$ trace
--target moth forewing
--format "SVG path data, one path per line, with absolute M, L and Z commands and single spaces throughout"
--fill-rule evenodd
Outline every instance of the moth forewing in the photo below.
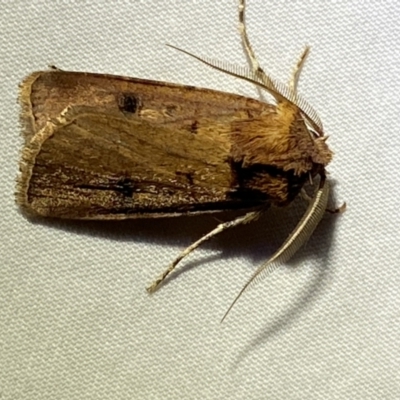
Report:
M 306 174 L 296 175 L 291 170 L 279 172 L 282 166 L 288 165 L 286 143 L 277 154 L 276 143 L 285 132 L 275 123 L 281 112 L 279 108 L 253 99 L 206 89 L 129 78 L 59 71 L 36 72 L 24 82 L 21 89 L 22 115 L 27 143 L 22 161 L 31 168 L 22 168 L 21 181 L 25 182 L 22 195 L 17 196 L 19 203 L 32 214 L 66 218 L 115 219 L 160 216 L 217 211 L 227 209 L 250 209 L 267 203 L 286 204 L 294 198 L 307 178 Z M 57 118 L 68 109 L 67 120 Z M 290 162 L 302 161 L 304 157 L 298 152 L 299 160 L 294 159 Z M 33 208 L 38 201 L 41 205 L 40 211 Z M 33 145 L 35 158 L 29 156 Z M 120 107 L 128 102 L 129 110 Z M 108 84 L 111 89 L 107 92 L 103 89 Z M 263 159 L 265 153 L 270 159 Z

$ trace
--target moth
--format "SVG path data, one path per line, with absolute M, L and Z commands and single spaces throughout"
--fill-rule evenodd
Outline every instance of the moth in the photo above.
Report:
M 179 50 L 216 69 L 252 83 L 272 96 L 273 101 L 267 102 L 219 91 L 163 82 L 94 73 L 70 72 L 55 69 L 33 73 L 22 82 L 20 90 L 21 116 L 24 139 L 16 197 L 20 207 L 27 215 L 74 219 L 101 219 L 153 218 L 217 212 L 223 210 L 244 210 L 245 214 L 221 224 L 183 251 L 147 290 L 154 292 L 182 259 L 201 244 L 224 230 L 255 220 L 271 206 L 284 207 L 293 201 L 307 182 L 314 182 L 315 190 L 304 216 L 287 239 L 272 257 L 258 268 L 232 304 L 227 313 L 242 293 L 256 281 L 289 259 L 309 238 L 321 219 L 327 206 L 329 190 L 325 169 L 333 156 L 327 145 L 322 124 L 316 112 L 297 92 L 299 76 L 309 50 L 305 48 L 287 85 L 279 83 L 260 67 L 247 35 L 245 23 L 245 0 L 239 0 L 239 23 L 243 45 L 250 62 L 250 68 L 241 68 Z

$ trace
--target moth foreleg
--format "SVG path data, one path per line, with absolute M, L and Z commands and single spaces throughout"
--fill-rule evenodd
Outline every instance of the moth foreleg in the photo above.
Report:
M 247 33 L 245 21 L 245 0 L 240 0 L 239 5 L 239 29 L 245 51 L 250 63 L 254 73 L 258 72 L 262 72 L 262 68 L 260 66 L 250 43 Z
M 311 203 L 313 199 L 312 198 L 312 197 L 308 195 L 308 194 L 304 188 L 302 188 L 300 192 L 300 194 L 303 199 L 304 200 L 308 202 L 309 203 Z
M 208 240 L 220 233 L 228 229 L 235 227 L 239 225 L 248 223 L 257 219 L 263 213 L 260 211 L 254 211 L 238 217 L 233 220 L 221 223 L 214 229 L 189 246 L 178 255 L 178 256 L 168 267 L 147 289 L 148 292 L 152 293 L 158 289 L 158 288 L 167 277 L 175 268 L 180 261 L 203 243 Z
M 344 203 L 339 207 L 334 209 L 328 208 L 327 207 L 325 211 L 331 214 L 341 214 L 345 212 L 347 207 L 347 203 L 346 202 L 342 202 Z
M 290 86 L 296 94 L 297 91 L 297 87 L 301 71 L 303 67 L 310 50 L 310 46 L 306 46 L 296 64 L 293 70 L 291 79 L 290 84 Z
M 254 74 L 267 86 L 274 89 L 274 85 L 269 77 L 264 71 L 261 67 L 257 59 L 248 37 L 247 32 L 245 20 L 245 8 L 246 10 L 245 0 L 239 0 L 239 29 L 244 49 L 249 62 Z

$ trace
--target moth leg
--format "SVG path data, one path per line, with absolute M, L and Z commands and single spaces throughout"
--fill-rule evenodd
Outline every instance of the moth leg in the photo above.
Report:
M 254 74 L 259 77 L 260 77 L 264 84 L 274 89 L 274 84 L 268 76 L 261 67 L 256 57 L 247 34 L 245 19 L 245 10 L 246 6 L 245 4 L 245 0 L 240 0 L 239 5 L 239 29 L 243 45 L 245 52 Z
M 238 217 L 233 220 L 221 223 L 214 229 L 189 246 L 179 254 L 179 255 L 168 267 L 147 289 L 148 293 L 152 293 L 158 289 L 158 288 L 167 277 L 174 269 L 180 261 L 203 243 L 211 238 L 224 231 L 242 224 L 246 224 L 259 218 L 262 213 L 261 211 L 254 211 Z
M 345 212 L 347 207 L 347 206 L 346 202 L 342 202 L 344 203 L 339 207 L 335 208 L 328 208 L 328 206 L 325 210 L 325 212 L 332 214 L 341 214 Z M 309 203 L 313 202 L 313 198 L 308 195 L 308 194 L 303 187 L 300 192 L 300 194 L 303 199 Z
M 243 45 L 252 68 L 255 73 L 257 72 L 264 73 L 256 57 L 249 40 L 247 33 L 245 21 L 245 0 L 240 0 L 239 7 L 239 29 Z
M 299 79 L 301 72 L 302 69 L 305 63 L 305 61 L 308 55 L 310 50 L 310 46 L 306 46 L 301 55 L 293 70 L 292 75 L 290 82 L 290 86 L 294 91 L 296 94 Z
M 300 192 L 301 197 L 310 204 L 312 200 L 313 200 L 311 196 L 310 197 L 304 188 L 302 188 Z
M 326 210 L 325 211 L 332 214 L 337 214 L 337 213 L 341 214 L 345 212 L 347 207 L 347 206 L 346 202 L 342 202 L 344 203 L 339 207 L 334 209 L 326 208 Z

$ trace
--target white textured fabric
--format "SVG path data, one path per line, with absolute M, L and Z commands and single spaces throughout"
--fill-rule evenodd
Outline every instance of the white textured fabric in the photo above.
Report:
M 300 91 L 319 112 L 336 155 L 328 171 L 335 184 L 332 204 L 349 203 L 345 215 L 327 215 L 305 248 L 290 262 L 242 298 L 222 326 L 219 321 L 236 294 L 255 269 L 281 242 L 290 222 L 280 210 L 251 225 L 228 232 L 197 251 L 185 262 L 175 277 L 154 296 L 148 296 L 144 288 L 184 247 L 216 225 L 214 217 L 114 223 L 99 223 L 51 221 L 34 224 L 23 217 L 13 202 L 21 139 L 19 131 L 18 83 L 29 73 L 53 64 L 62 69 L 120 74 L 213 88 L 257 97 L 254 87 L 211 69 L 163 45 L 168 42 L 197 54 L 246 65 L 237 28 L 237 7 L 235 1 L 140 0 L 98 1 L 0 1 L 1 94 L 0 199 L 1 203 L 0 240 L 0 398 L 5 399 L 333 399 L 400 399 L 400 151 L 400 7 L 397 1 L 274 1 L 248 0 L 247 20 L 250 37 L 262 65 L 278 79 L 286 80 L 305 43 L 313 48 L 301 78 Z

